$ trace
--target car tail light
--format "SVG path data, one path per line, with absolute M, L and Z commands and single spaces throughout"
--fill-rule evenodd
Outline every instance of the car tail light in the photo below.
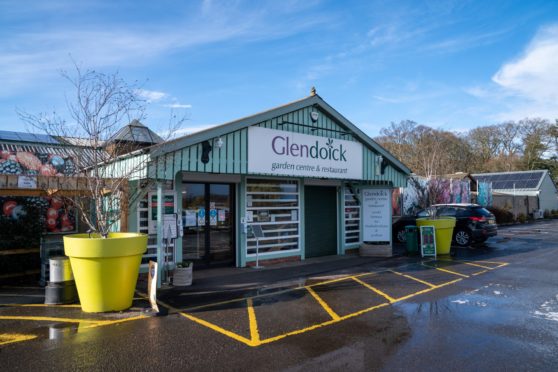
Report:
M 473 217 L 469 217 L 469 219 L 475 222 L 485 222 L 487 221 L 486 217 L 483 216 L 479 217 L 475 216 L 471 216 Z

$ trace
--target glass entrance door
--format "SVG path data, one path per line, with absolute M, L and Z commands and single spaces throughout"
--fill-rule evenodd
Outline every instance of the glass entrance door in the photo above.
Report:
M 230 184 L 187 183 L 183 184 L 182 213 L 184 233 L 183 240 L 183 259 L 200 260 L 208 264 L 219 263 L 234 263 L 234 243 L 235 239 L 234 218 L 234 185 Z

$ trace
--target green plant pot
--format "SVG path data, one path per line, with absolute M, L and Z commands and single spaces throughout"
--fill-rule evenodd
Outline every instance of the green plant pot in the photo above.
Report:
M 451 243 L 454 229 L 457 220 L 453 217 L 445 217 L 443 218 L 432 219 L 428 218 L 423 218 L 417 219 L 416 223 L 418 227 L 423 226 L 434 226 L 435 228 L 436 254 L 445 255 L 450 254 Z
M 82 310 L 86 312 L 98 312 L 119 311 L 131 308 L 142 256 L 147 248 L 147 235 L 138 233 L 110 233 L 108 238 L 104 239 L 93 233 L 91 239 L 88 234 L 77 234 L 64 237 L 64 244 L 65 254 L 69 257 L 77 288 Z

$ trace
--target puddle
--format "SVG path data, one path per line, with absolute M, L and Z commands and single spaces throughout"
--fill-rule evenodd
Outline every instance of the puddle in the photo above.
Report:
M 556 295 L 555 298 L 545 302 L 540 306 L 538 310 L 534 311 L 533 313 L 535 317 L 553 321 L 558 321 L 558 295 Z

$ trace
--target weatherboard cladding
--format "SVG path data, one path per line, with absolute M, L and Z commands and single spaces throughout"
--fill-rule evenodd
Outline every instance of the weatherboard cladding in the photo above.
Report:
M 215 137 L 207 139 L 212 146 L 212 150 L 209 154 L 209 161 L 206 165 L 201 162 L 202 146 L 202 141 L 179 148 L 179 144 L 171 144 L 174 151 L 167 152 L 155 149 L 152 156 L 156 161 L 152 164 L 156 168 L 150 170 L 150 174 L 159 179 L 172 180 L 178 171 L 232 174 L 247 174 L 248 158 L 247 150 L 248 126 L 229 132 L 225 132 L 226 126 L 220 126 Z M 346 127 L 341 125 L 324 110 L 320 107 L 308 105 L 253 124 L 259 127 L 351 141 L 359 141 L 357 135 Z M 380 184 L 391 184 L 395 187 L 405 187 L 407 174 L 397 169 L 390 164 L 385 168 L 384 175 L 376 176 L 376 155 L 367 144 L 363 142 L 363 180 L 374 181 Z M 320 115 L 316 123 L 312 123 L 310 115 L 311 111 L 318 111 Z M 219 137 L 224 143 L 221 148 L 213 145 Z M 234 125 L 230 124 L 230 129 L 234 129 Z

